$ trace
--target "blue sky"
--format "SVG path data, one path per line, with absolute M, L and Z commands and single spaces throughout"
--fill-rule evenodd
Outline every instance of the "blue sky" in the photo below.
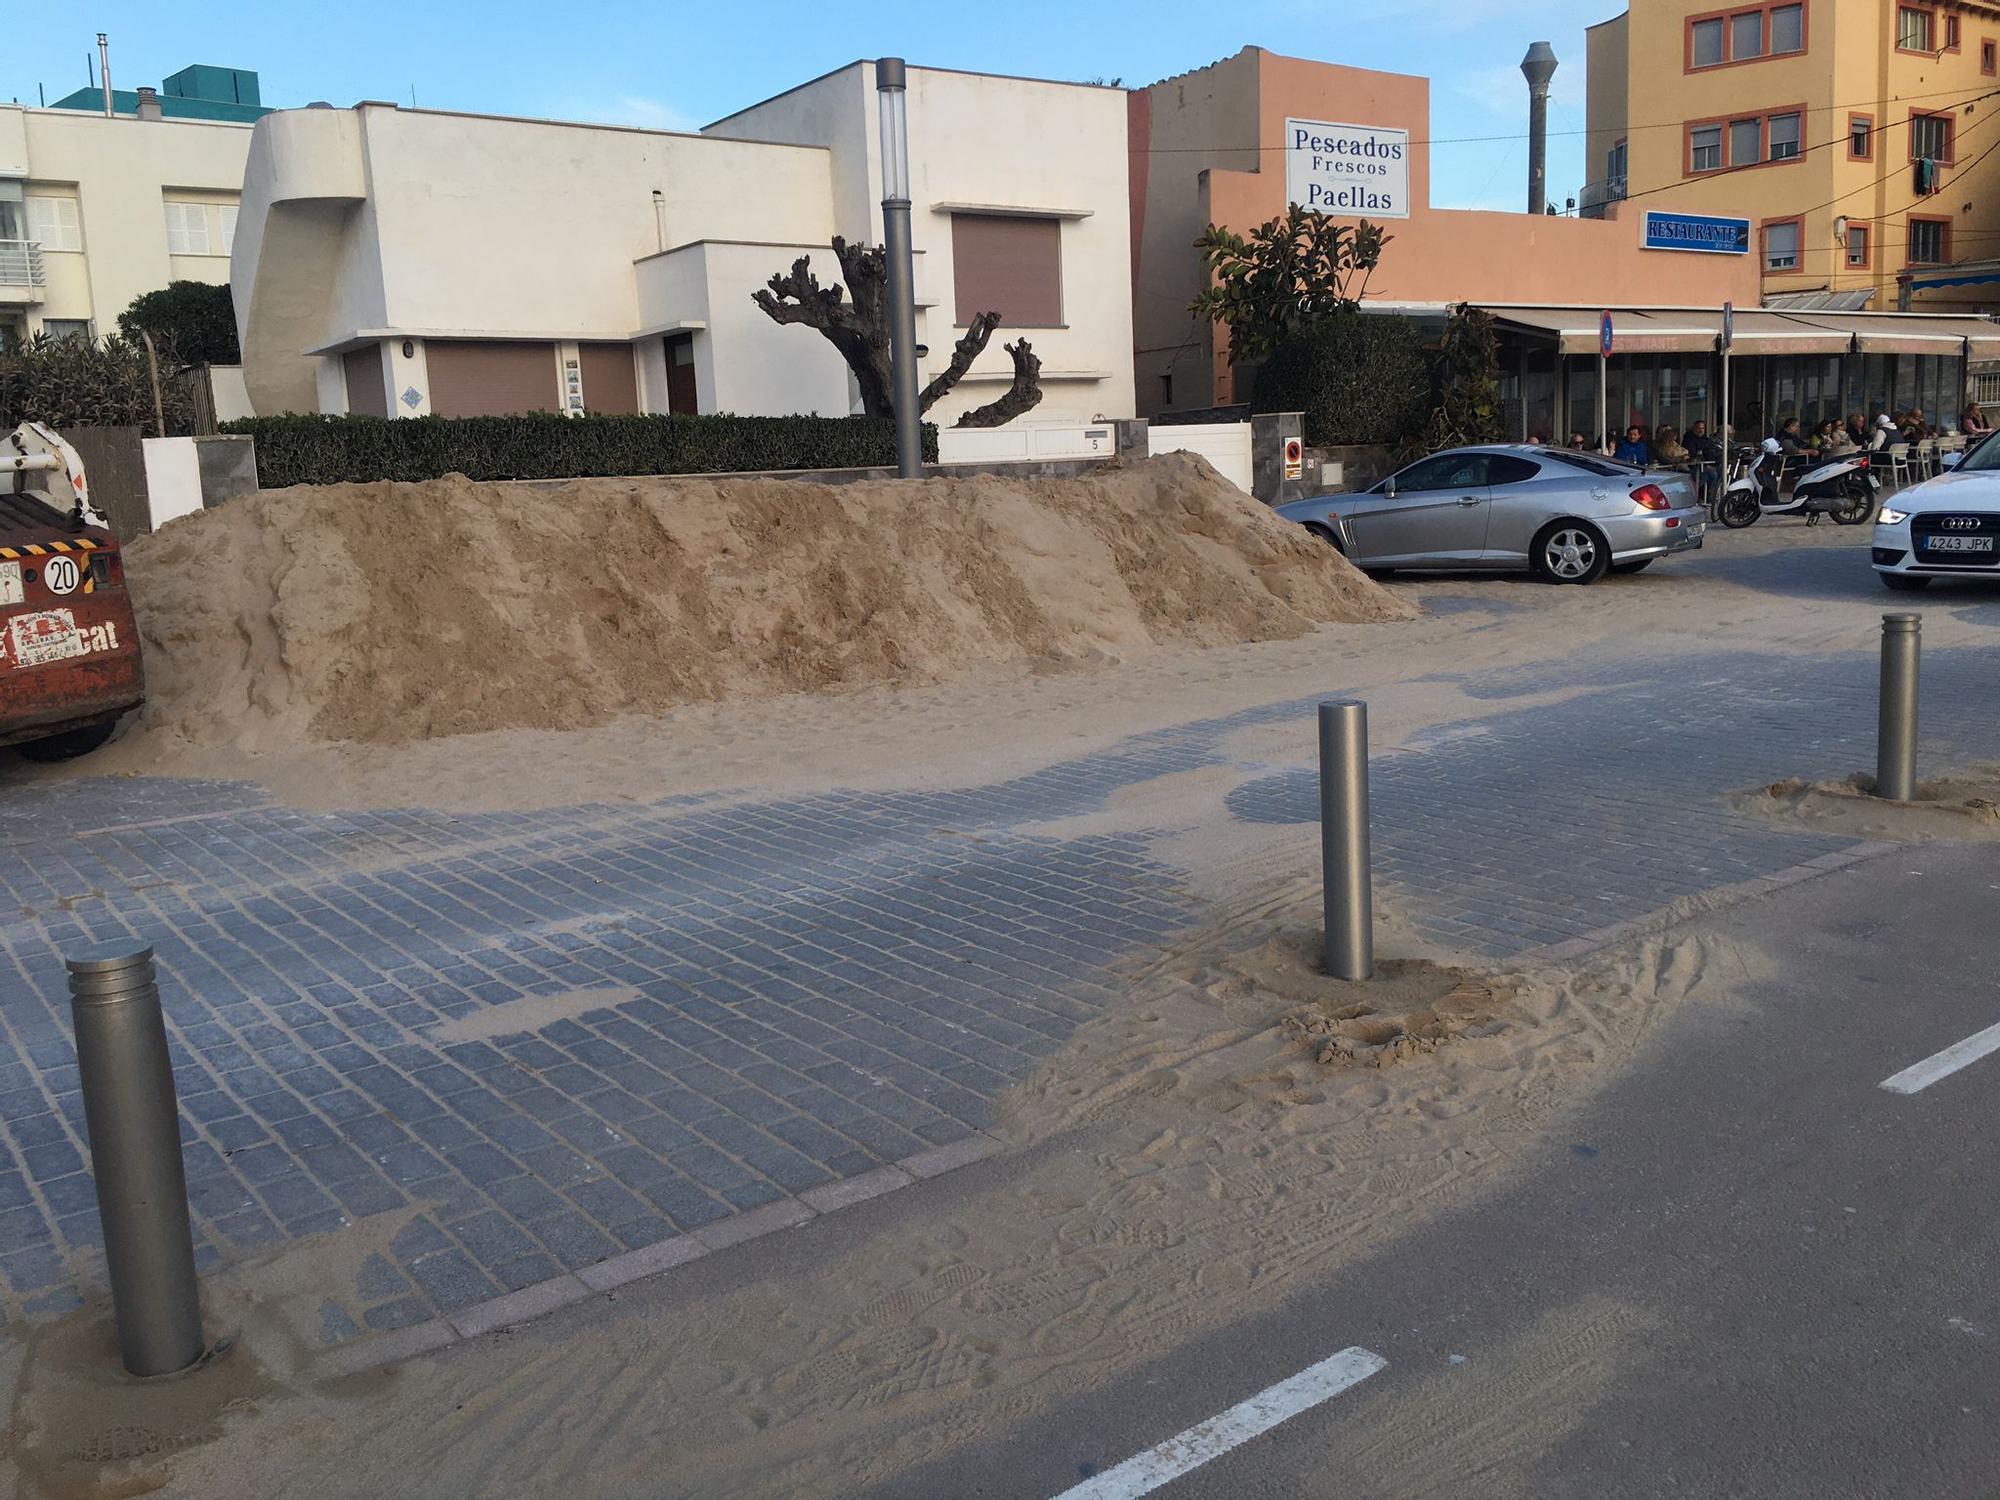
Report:
M 1426 74 L 1432 79 L 1433 201 L 1440 206 L 1520 208 L 1525 186 L 1525 88 L 1516 67 L 1530 40 L 1550 40 L 1560 60 L 1551 105 L 1550 190 L 1559 201 L 1583 182 L 1583 27 L 1617 12 L 1619 0 L 1210 0 L 1164 0 L 1131 8 L 1035 1 L 844 4 L 527 3 L 516 0 L 349 0 L 333 5 L 96 0 L 76 11 L 41 9 L 36 27 L 15 27 L 0 76 L 0 95 L 33 104 L 40 84 L 53 99 L 84 85 L 98 28 L 111 34 L 113 84 L 131 89 L 198 61 L 258 70 L 265 102 L 282 106 L 381 98 L 430 106 L 688 129 L 858 57 L 900 53 L 914 63 L 1045 77 L 1148 83 L 1210 62 L 1248 45 L 1351 65 Z M 858 13 L 880 18 L 858 30 L 846 18 Z

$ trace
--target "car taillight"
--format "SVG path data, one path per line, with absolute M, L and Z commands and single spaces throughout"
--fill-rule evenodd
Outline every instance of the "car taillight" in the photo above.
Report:
M 1870 460 L 1866 455 L 1857 457 L 1854 461 L 1859 469 L 1866 469 L 1870 467 Z
M 1640 486 L 1631 492 L 1631 499 L 1638 505 L 1649 510 L 1661 511 L 1671 509 L 1672 504 L 1668 497 L 1658 486 L 1649 483 Z

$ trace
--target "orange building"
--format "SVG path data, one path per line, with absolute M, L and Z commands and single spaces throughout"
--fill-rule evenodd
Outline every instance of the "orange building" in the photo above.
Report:
M 1643 248 L 1636 214 L 1621 220 L 1616 204 L 1595 220 L 1430 207 L 1429 81 L 1422 77 L 1378 72 L 1283 56 L 1252 46 L 1227 59 L 1133 92 L 1128 103 L 1137 407 L 1142 415 L 1242 400 L 1225 331 L 1187 312 L 1206 275 L 1192 242 L 1212 222 L 1243 232 L 1284 212 L 1293 197 L 1339 218 L 1378 222 L 1393 236 L 1365 293 L 1367 306 L 1430 313 L 1456 302 L 1606 306 L 1756 306 L 1760 279 L 1754 255 Z M 1517 371 L 1518 393 L 1539 426 L 1553 419 L 1557 371 Z M 1653 199 L 1649 208 L 1683 207 Z

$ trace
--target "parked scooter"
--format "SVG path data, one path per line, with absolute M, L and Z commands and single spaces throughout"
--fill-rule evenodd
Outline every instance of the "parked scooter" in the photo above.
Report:
M 1736 530 L 1751 525 L 1764 514 L 1802 514 L 1810 526 L 1829 515 L 1839 525 L 1861 525 L 1873 518 L 1880 482 L 1873 471 L 1869 453 L 1858 451 L 1834 457 L 1797 476 L 1789 495 L 1782 494 L 1784 454 L 1776 439 L 1766 438 L 1753 464 L 1742 464 L 1716 506 L 1716 518 L 1725 526 Z

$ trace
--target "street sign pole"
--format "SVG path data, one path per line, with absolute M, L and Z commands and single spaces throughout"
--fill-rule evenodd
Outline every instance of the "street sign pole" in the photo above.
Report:
M 1600 449 L 1606 452 L 1615 451 L 1615 445 L 1611 442 L 1608 424 L 1608 359 L 1614 348 L 1615 333 L 1612 315 L 1607 309 L 1601 314 L 1600 327 L 1597 390 L 1597 421 Z
M 1725 301 L 1722 312 L 1720 396 L 1721 408 L 1718 426 L 1721 434 L 1722 468 L 1722 485 L 1727 486 L 1730 469 L 1730 394 L 1729 390 L 1730 352 L 1733 341 L 1733 301 Z

